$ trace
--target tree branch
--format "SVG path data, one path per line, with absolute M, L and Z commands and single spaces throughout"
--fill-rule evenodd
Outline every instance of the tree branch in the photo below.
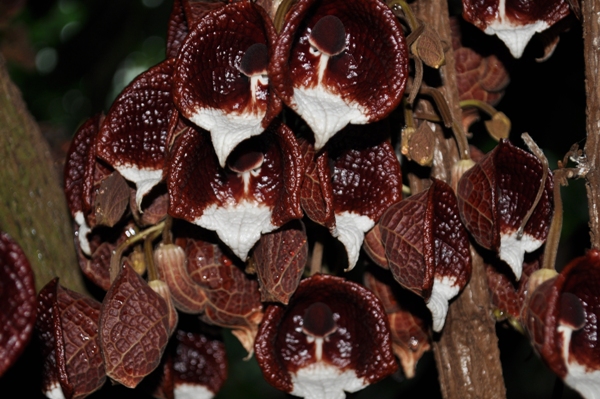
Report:
M 80 292 L 86 292 L 76 259 L 71 220 L 52 160 L 48 144 L 41 134 L 37 125 L 27 110 L 19 91 L 9 78 L 4 59 L 0 57 L 0 182 L 0 229 L 11 235 L 22 248 L 27 256 L 33 269 L 38 290 L 54 277 L 59 276 L 62 285 Z

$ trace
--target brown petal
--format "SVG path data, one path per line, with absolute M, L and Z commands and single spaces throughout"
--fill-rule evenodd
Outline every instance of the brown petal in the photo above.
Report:
M 197 397 L 211 397 L 219 391 L 227 377 L 227 360 L 224 343 L 220 340 L 198 332 L 179 329 L 174 336 L 176 343 L 173 356 L 174 384 L 175 394 L 177 398 L 179 393 L 189 395 L 193 393 Z
M 121 173 L 126 179 L 135 183 L 137 188 L 136 201 L 139 207 L 143 197 L 147 193 L 162 179 L 166 148 L 166 142 L 169 125 L 174 113 L 174 106 L 172 100 L 172 78 L 175 59 L 168 59 L 138 76 L 120 95 L 113 104 L 104 121 L 97 139 L 97 155 Z
M 382 2 L 375 0 L 319 0 L 302 0 L 297 2 L 289 12 L 274 51 L 274 61 L 270 69 L 275 92 L 306 121 L 315 134 L 315 149 L 320 150 L 331 137 L 349 123 L 362 124 L 373 122 L 384 118 L 398 105 L 404 90 L 408 73 L 408 54 L 401 26 L 389 8 Z M 326 38 L 334 41 L 330 46 L 325 44 Z M 344 31 L 343 46 L 340 36 Z M 320 45 L 324 52 L 318 50 Z
M 118 246 L 134 233 L 134 224 L 130 221 L 123 221 L 112 228 L 101 226 L 93 229 L 87 236 L 87 240 L 89 255 L 83 251 L 81 244 L 81 240 L 75 240 L 76 247 L 78 258 L 80 268 L 85 276 L 96 285 L 106 291 L 110 288 L 110 262 L 112 253 Z
M 486 265 L 486 272 L 490 296 L 496 319 L 500 321 L 508 318 L 510 322 L 513 326 L 520 321 L 522 310 L 525 303 L 525 297 L 528 291 L 529 276 L 541 267 L 539 256 L 531 261 L 525 262 L 523 268 L 523 274 L 521 278 L 517 283 L 514 276 L 503 263 L 491 265 Z
M 364 126 L 350 125 L 334 139 L 330 143 L 326 150 L 329 161 L 333 166 L 330 178 L 321 181 L 322 187 L 327 188 L 326 182 L 330 179 L 333 196 L 333 206 L 335 214 L 335 226 L 330 227 L 333 236 L 338 238 L 345 246 L 348 256 L 349 270 L 356 264 L 365 233 L 371 229 L 386 209 L 402 198 L 402 181 L 400 164 L 388 139 L 388 125 L 386 121 Z
M 464 47 L 461 42 L 462 41 L 459 23 L 457 18 L 451 18 L 451 31 L 452 35 L 454 52 L 457 84 L 460 100 L 476 99 L 486 102 L 491 105 L 496 105 L 503 96 L 504 90 L 511 80 L 508 73 L 501 61 L 494 54 L 484 57 L 468 47 Z
M 239 144 L 254 151 L 259 147 L 265 157 L 259 169 L 239 173 L 220 168 L 210 144 L 207 133 L 189 128 L 178 137 L 173 148 L 168 179 L 168 184 L 170 203 L 169 213 L 173 216 L 181 218 L 210 230 L 216 231 L 220 238 L 239 257 L 243 260 L 262 234 L 272 231 L 291 220 L 303 217 L 300 205 L 300 191 L 302 175 L 304 168 L 300 150 L 292 132 L 283 124 L 276 122 L 264 134 Z
M 36 292 L 33 272 L 26 256 L 19 245 L 10 237 L 6 233 L 0 232 L 0 359 L 0 377 L 17 360 L 30 340 L 36 318 Z
M 36 327 L 42 344 L 44 363 L 43 392 L 50 397 L 56 397 L 60 393 L 68 399 L 73 398 L 84 398 L 101 387 L 106 379 L 103 360 L 101 355 L 98 334 L 98 323 L 101 304 L 94 300 L 60 286 L 57 278 L 50 282 L 40 291 L 38 307 L 39 316 Z
M 254 251 L 254 260 L 256 264 L 256 269 L 260 286 L 262 302 L 278 302 L 287 304 L 291 296 L 295 291 L 301 279 L 308 257 L 308 245 L 305 227 L 301 221 L 293 222 L 274 232 L 262 235 Z
M 262 8 L 250 2 L 236 2 L 207 13 L 189 33 L 179 53 L 174 78 L 174 101 L 181 113 L 201 128 L 209 131 L 220 166 L 224 167 L 228 155 L 239 143 L 262 132 L 281 110 L 281 102 L 274 96 L 269 95 L 269 81 L 262 73 L 247 77 L 240 69 L 245 53 L 257 43 L 264 44 L 269 50 L 276 34 L 270 18 Z M 214 54 L 207 63 L 206 54 Z
M 459 293 L 469 280 L 471 272 L 471 263 L 468 234 L 461 222 L 456 199 L 450 186 L 440 180 L 434 179 L 432 185 L 426 190 L 391 206 L 381 218 L 380 223 L 382 242 L 385 248 L 389 266 L 395 279 L 404 287 L 414 292 L 425 299 L 433 317 L 433 331 L 440 332 L 443 326 L 448 307 L 448 301 Z
M 192 279 L 202 286 L 207 297 L 205 313 L 200 316 L 207 323 L 233 329 L 233 333 L 240 341 L 246 350 L 251 353 L 258 325 L 262 317 L 262 305 L 257 281 L 248 277 L 216 244 L 199 239 L 188 238 L 185 242 L 185 247 L 188 258 L 188 270 Z
M 126 262 L 103 300 L 100 318 L 100 341 L 107 374 L 112 380 L 120 383 L 130 388 L 134 388 L 141 380 L 158 366 L 169 337 L 168 308 L 165 300 L 152 290 L 147 284 Z
M 224 6 L 226 3 L 218 2 L 205 1 L 183 0 L 175 0 L 169 20 L 167 34 L 167 59 L 177 57 L 179 51 L 189 32 L 189 27 L 193 26 L 211 10 Z
M 597 344 L 597 321 L 600 316 L 600 306 L 597 293 L 600 288 L 600 253 L 596 250 L 589 250 L 586 255 L 572 260 L 556 277 L 546 281 L 537 288 L 528 299 L 524 315 L 524 322 L 534 347 L 551 370 L 584 397 L 592 398 L 599 392 L 598 376 L 600 372 L 600 349 Z
M 404 374 L 408 378 L 414 378 L 417 364 L 424 352 L 431 350 L 430 323 L 428 312 L 423 303 L 415 299 L 413 294 L 394 283 L 392 275 L 388 272 L 377 271 L 376 275 L 366 271 L 364 278 L 365 286 L 372 291 L 382 301 L 389 320 L 393 343 L 393 351 L 400 359 Z
M 363 248 L 372 261 L 385 269 L 389 269 L 385 249 L 381 240 L 381 231 L 378 223 L 365 235 L 365 239 L 363 243 Z
M 485 248 L 495 251 L 512 269 L 518 280 L 521 275 L 524 252 L 532 252 L 541 246 L 546 239 L 553 211 L 553 198 L 552 194 L 553 180 L 550 171 L 546 180 L 543 195 L 525 227 L 523 236 L 520 240 L 516 234 L 526 214 L 532 206 L 542 179 L 542 164 L 536 157 L 514 146 L 504 139 L 496 147 L 463 175 L 458 184 L 457 196 L 462 218 L 467 228 L 476 241 Z
M 301 197 L 301 205 L 306 214 L 309 218 L 317 223 L 327 227 L 333 227 L 335 224 L 335 218 L 333 210 L 333 192 L 331 186 L 330 174 L 327 155 L 323 152 L 316 156 L 313 145 L 306 140 L 301 138 L 299 141 L 301 147 L 306 168 L 305 174 L 302 182 Z
M 277 304 L 270 305 L 267 309 L 256 340 L 255 349 L 257 360 L 267 382 L 281 390 L 302 397 L 325 397 L 325 390 L 334 398 L 343 391 L 354 392 L 389 375 L 398 368 L 392 352 L 389 327 L 383 307 L 375 295 L 360 285 L 334 276 L 317 274 L 302 281 L 287 307 Z M 308 308 L 319 301 L 330 309 L 336 328 L 326 339 L 312 336 L 303 332 L 303 322 Z
M 121 218 L 127 208 L 129 200 L 129 187 L 123 177 L 117 172 L 112 172 L 107 178 L 103 180 L 95 197 L 95 219 L 97 225 L 104 225 L 112 228 Z
M 520 58 L 528 42 L 534 34 L 545 30 L 558 21 L 568 15 L 570 10 L 568 2 L 564 0 L 539 1 L 533 0 L 509 0 L 505 1 L 493 0 L 478 1 L 470 0 L 463 0 L 463 18 L 472 23 L 486 33 L 491 35 L 496 34 L 507 46 L 515 58 Z
M 93 145 L 103 119 L 103 115 L 97 114 L 82 124 L 75 134 L 70 146 L 65 164 L 64 177 L 64 189 L 70 211 L 73 218 L 77 218 L 77 212 L 83 212 L 84 206 L 83 202 L 84 192 L 84 180 L 85 172 L 91 162 L 93 162 L 94 154 Z

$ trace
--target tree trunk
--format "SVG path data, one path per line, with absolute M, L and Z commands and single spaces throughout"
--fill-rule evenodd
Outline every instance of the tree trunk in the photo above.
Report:
M 71 221 L 62 190 L 50 154 L 50 150 L 37 125 L 27 110 L 20 93 L 9 77 L 4 60 L 0 56 L 0 182 L 0 230 L 9 234 L 21 246 L 28 258 L 34 271 L 36 286 L 38 290 L 54 277 L 59 276 L 61 285 L 80 292 L 85 292 L 82 278 L 76 261 Z
M 586 123 L 587 131 L 587 139 L 585 147 L 585 152 L 589 169 L 586 183 L 589 211 L 589 223 L 592 248 L 600 249 L 600 74 L 600 3 L 596 0 L 584 0 L 582 6 L 585 74 L 587 105 L 586 109 L 587 117 Z
M 503 378 L 494 320 L 492 315 L 485 271 L 483 261 L 476 251 L 471 247 L 473 273 L 470 281 L 458 298 L 450 304 L 449 311 L 442 333 L 434 341 L 434 354 L 438 371 L 442 395 L 447 399 L 482 399 L 486 398 L 501 399 L 507 397 Z M 446 0 L 421 0 L 414 3 L 418 17 L 437 31 L 441 39 L 451 44 L 448 4 Z M 461 120 L 455 69 L 455 61 L 452 47 L 446 53 L 446 64 L 440 68 L 443 85 L 441 89 L 457 122 Z M 451 168 L 459 158 L 455 138 L 444 138 L 442 128 L 438 125 L 434 125 L 437 131 L 439 148 L 443 156 L 442 162 L 434 164 L 432 174 L 450 184 Z

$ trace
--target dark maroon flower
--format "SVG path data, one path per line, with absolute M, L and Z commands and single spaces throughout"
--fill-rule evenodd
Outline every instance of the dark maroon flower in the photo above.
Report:
M 172 78 L 175 60 L 170 58 L 138 76 L 116 99 L 101 126 L 98 134 L 96 148 L 97 156 L 104 160 L 128 180 L 137 186 L 136 202 L 139 209 L 143 197 L 162 180 L 166 151 L 166 141 L 172 119 L 178 116 L 172 101 Z
M 557 22 L 568 15 L 570 10 L 568 1 L 562 0 L 467 0 L 463 0 L 463 17 L 489 35 L 496 35 L 506 44 L 514 58 L 520 58 L 528 42 L 535 33 L 544 31 Z
M 184 116 L 200 127 L 210 132 L 212 142 L 220 166 L 225 167 L 227 157 L 239 143 L 264 131 L 281 109 L 281 102 L 276 96 L 270 95 L 268 65 L 276 34 L 271 20 L 263 9 L 251 2 L 244 1 L 229 4 L 212 11 L 199 20 L 187 36 L 179 52 L 174 77 L 174 101 L 177 107 Z
M 600 347 L 598 339 L 598 320 L 600 316 L 600 303 L 598 295 L 600 288 L 600 252 L 596 250 L 589 250 L 586 255 L 572 260 L 557 276 L 546 281 L 537 287 L 529 296 L 523 314 L 523 320 L 533 345 L 549 368 L 585 398 L 596 399 L 600 391 Z
M 524 227 L 520 230 L 527 214 L 533 205 L 542 181 L 543 171 L 542 163 L 533 155 L 513 145 L 508 140 L 501 140 L 499 144 L 461 177 L 458 183 L 457 196 L 463 222 L 475 240 L 483 247 L 497 252 L 498 256 L 510 266 L 518 280 L 521 276 L 524 253 L 535 251 L 544 243 L 547 237 L 553 212 L 553 179 L 549 171 L 541 198 Z
M 217 233 L 221 239 L 240 259 L 245 260 L 249 252 L 262 234 L 275 230 L 290 220 L 302 218 L 299 191 L 304 168 L 301 153 L 293 133 L 282 123 L 275 121 L 264 134 L 247 140 L 237 146 L 227 160 L 226 168 L 220 167 L 207 132 L 190 127 L 184 130 L 174 143 L 169 167 L 168 186 L 170 202 L 169 212 L 172 216 L 183 219 Z
M 378 0 L 299 0 L 286 15 L 286 20 L 276 45 L 270 76 L 277 95 L 306 121 L 315 135 L 315 150 L 320 150 L 330 138 L 349 123 L 364 124 L 380 120 L 388 115 L 399 103 L 403 94 L 408 74 L 408 55 L 402 29 L 397 19 L 385 3 Z
M 30 340 L 36 318 L 36 291 L 33 271 L 25 254 L 18 244 L 10 237 L 6 233 L 0 232 L 0 377 L 18 359 Z
M 343 243 L 347 251 L 349 269 L 353 268 L 357 261 L 365 233 L 369 231 L 388 207 L 402 198 L 402 182 L 400 165 L 388 138 L 388 126 L 387 121 L 366 125 L 350 125 L 330 142 L 323 151 L 314 158 L 308 166 L 301 193 L 303 209 L 312 220 L 328 227 L 333 236 Z M 303 143 L 306 160 L 314 153 L 311 144 Z
M 287 306 L 271 305 L 267 308 L 256 339 L 255 352 L 257 360 L 265 378 L 270 384 L 281 390 L 303 398 L 344 398 L 343 391 L 355 392 L 393 373 L 398 367 L 392 351 L 390 331 L 384 308 L 374 294 L 360 285 L 334 276 L 317 274 L 302 281 Z

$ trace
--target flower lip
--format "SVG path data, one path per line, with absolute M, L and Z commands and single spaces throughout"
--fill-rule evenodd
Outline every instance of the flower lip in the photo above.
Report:
M 243 74 L 249 77 L 266 74 L 269 59 L 268 58 L 268 51 L 267 46 L 263 43 L 255 43 L 248 48 L 242 57 L 239 69 Z
M 257 140 L 249 140 L 240 144 L 229 156 L 227 162 L 227 167 L 232 171 L 238 173 L 243 173 L 259 169 L 263 164 L 265 157 L 263 150 L 261 149 Z
M 328 305 L 322 302 L 315 302 L 307 308 L 304 314 L 302 331 L 307 335 L 315 337 L 324 338 L 330 335 L 336 331 L 337 327 L 332 310 Z
M 346 32 L 343 22 L 337 17 L 333 15 L 327 15 L 320 19 L 313 28 L 309 36 L 309 40 L 310 44 L 323 53 L 329 56 L 334 56 L 343 52 L 346 47 Z
M 579 330 L 585 326 L 586 318 L 586 312 L 580 299 L 575 294 L 568 292 L 564 292 L 560 297 L 560 304 L 559 302 L 560 310 L 560 323 L 567 326 L 573 330 Z

